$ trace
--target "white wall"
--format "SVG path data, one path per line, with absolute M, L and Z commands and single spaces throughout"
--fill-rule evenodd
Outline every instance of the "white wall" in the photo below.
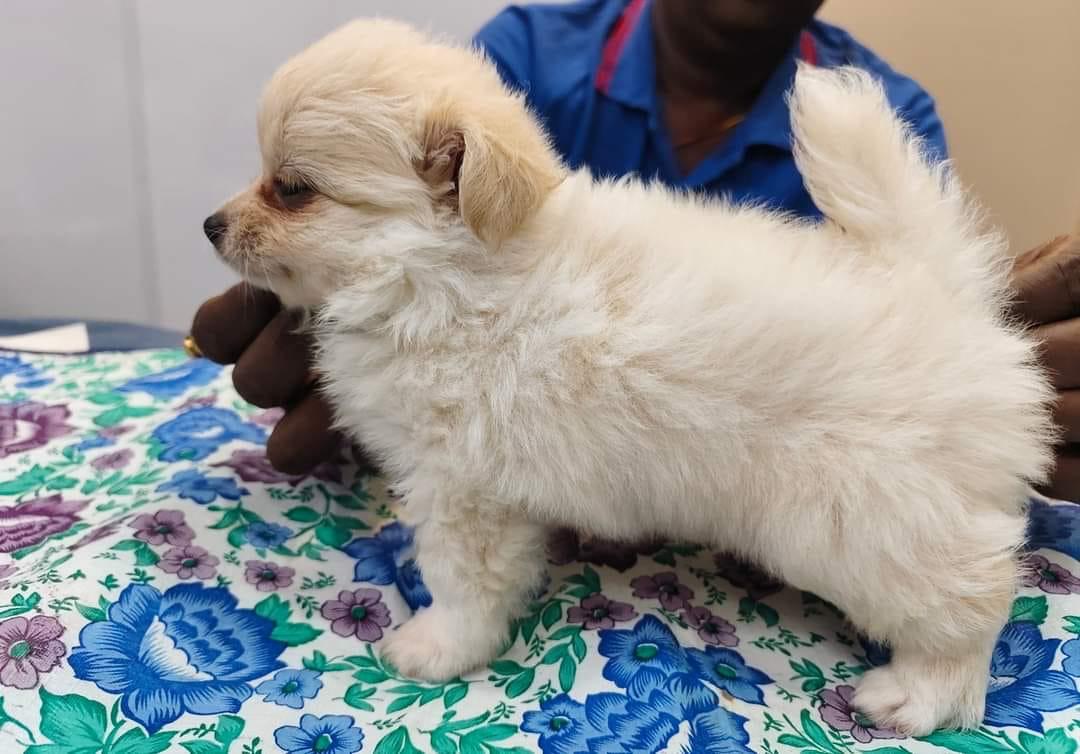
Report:
M 997 223 L 1007 229 L 1017 253 L 1072 228 L 1080 221 L 1080 42 L 1080 1 L 1070 0 L 829 0 L 823 8 L 824 18 L 842 25 L 895 66 L 920 82 L 936 97 L 952 152 L 962 177 L 976 189 Z
M 504 4 L 501 0 L 182 0 L 1 0 L 0 13 L 0 146 L 0 317 L 65 316 L 112 318 L 186 328 L 197 303 L 232 283 L 233 277 L 216 259 L 201 231 L 202 219 L 255 175 L 258 164 L 254 130 L 255 102 L 264 81 L 285 58 L 348 19 L 362 15 L 391 15 L 465 39 Z
M 113 318 L 185 328 L 198 302 L 228 285 L 233 277 L 215 259 L 199 227 L 204 216 L 256 174 L 257 158 L 254 131 L 255 100 L 263 82 L 284 58 L 352 16 L 383 13 L 465 38 L 507 0 L 0 0 L 0 317 L 69 316 Z M 846 26 L 899 67 L 915 75 L 936 95 L 959 166 L 1020 247 L 1066 230 L 1080 214 L 1080 47 L 1074 40 L 1080 17 L 1078 0 L 907 0 L 829 0 L 824 16 Z

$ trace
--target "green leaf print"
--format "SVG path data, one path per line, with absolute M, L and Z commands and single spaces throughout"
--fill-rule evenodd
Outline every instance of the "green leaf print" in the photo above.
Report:
M 999 739 L 980 731 L 952 731 L 946 730 L 936 732 L 919 740 L 964 754 L 998 754 L 1015 753 L 1013 749 Z
M 41 703 L 41 734 L 54 743 L 66 746 L 71 751 L 82 749 L 96 750 L 101 749 L 107 725 L 107 716 L 105 707 L 101 704 L 76 694 L 64 695 L 54 695 L 42 688 L 39 692 Z
M 214 737 L 217 742 L 227 746 L 239 737 L 242 733 L 246 724 L 243 719 L 237 716 L 231 715 L 222 715 L 219 719 L 215 730 Z
M 105 428 L 113 427 L 121 423 L 126 419 L 131 418 L 141 418 L 155 413 L 158 409 L 154 407 L 130 407 L 126 405 L 118 405 L 94 417 L 93 422 L 98 426 Z
M 224 750 L 220 745 L 207 741 L 191 741 L 187 742 L 182 742 L 179 744 L 191 754 L 224 754 Z
M 42 486 L 54 471 L 53 467 L 47 466 L 43 467 L 35 464 L 28 470 L 21 473 L 14 479 L 0 484 L 0 495 L 19 495 Z
M 390 714 L 406 709 L 419 700 L 420 696 L 419 694 L 411 694 L 409 695 L 400 696 L 387 705 L 386 712 Z
M 172 738 L 176 735 L 175 732 L 161 732 L 149 737 L 144 731 L 138 728 L 134 728 L 121 735 L 108 749 L 106 754 L 158 754 L 169 748 Z
M 247 540 L 246 538 L 247 526 L 243 525 L 232 529 L 227 536 L 227 540 L 228 544 L 235 548 L 241 548 L 246 544 Z
M 444 696 L 444 707 L 450 708 L 465 698 L 468 693 L 468 684 L 462 683 L 452 687 Z
M 558 600 L 551 600 L 543 610 L 541 616 L 541 621 L 546 631 L 558 622 L 562 616 L 562 603 Z
M 379 742 L 375 748 L 373 754 L 422 754 L 422 752 L 413 745 L 409 737 L 407 728 L 403 726 L 399 726 L 389 734 L 383 737 Z
M 311 523 L 320 519 L 321 515 L 313 509 L 307 506 L 297 506 L 286 511 L 285 517 L 292 521 L 300 523 Z
M 815 722 L 812 718 L 809 710 L 803 709 L 801 713 L 800 719 L 802 730 L 806 737 L 812 741 L 818 749 L 836 754 L 840 754 L 840 750 L 832 743 L 822 727 Z
M 560 687 L 562 691 L 568 693 L 574 685 L 577 669 L 577 665 L 571 657 L 567 654 L 561 661 L 558 674 Z
M 76 603 L 76 609 L 83 617 L 92 622 L 104 621 L 108 618 L 105 610 L 99 607 L 88 606 L 81 603 Z
M 352 707 L 366 711 L 373 712 L 375 708 L 365 700 L 377 691 L 373 688 L 364 688 L 363 684 L 358 683 L 350 686 L 347 690 L 344 696 L 345 703 Z
M 270 634 L 271 639 L 282 642 L 289 646 L 298 646 L 312 641 L 324 632 L 304 623 L 284 623 L 276 626 Z
M 1042 738 L 1025 731 L 1019 732 L 1019 742 L 1027 754 L 1075 754 L 1078 747 L 1078 741 L 1068 735 L 1064 728 L 1057 728 L 1047 731 Z
M 1010 618 L 1011 621 L 1029 622 L 1039 626 L 1045 621 L 1048 611 L 1047 597 L 1040 596 L 1038 597 L 1020 597 L 1014 602 Z
M 126 399 L 122 394 L 111 392 L 105 393 L 97 393 L 89 395 L 85 399 L 98 405 L 112 405 L 124 403 Z
M 325 521 L 316 527 L 315 532 L 316 537 L 320 542 L 328 547 L 336 549 L 341 547 L 352 538 L 349 530 L 344 528 L 340 528 L 327 521 Z
M 275 594 L 274 593 L 254 605 L 254 610 L 256 614 L 262 617 L 270 619 L 274 624 L 281 624 L 287 621 L 291 613 L 291 606 Z
M 0 608 L 0 620 L 29 612 L 35 609 L 40 602 L 41 598 L 39 592 L 34 592 L 29 595 L 15 594 L 12 598 L 11 602 L 8 606 Z
M 506 686 L 506 693 L 509 698 L 515 698 L 525 693 L 531 686 L 534 681 L 536 671 L 532 668 L 528 668 Z

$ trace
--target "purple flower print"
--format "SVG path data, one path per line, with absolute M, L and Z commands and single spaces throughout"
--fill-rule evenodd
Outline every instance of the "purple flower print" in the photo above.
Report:
M 6 588 L 8 584 L 6 580 L 8 577 L 14 575 L 18 570 L 14 564 L 6 563 L 4 564 L 0 564 L 0 581 L 0 589 Z
M 331 631 L 340 636 L 354 635 L 363 641 L 374 642 L 382 638 L 384 628 L 389 626 L 391 622 L 390 611 L 381 600 L 381 593 L 378 589 L 361 588 L 353 591 L 344 590 L 339 593 L 337 600 L 332 600 L 323 604 L 320 611 L 323 617 L 331 621 Z
M 281 566 L 275 563 L 253 560 L 247 560 L 245 564 L 245 581 L 256 586 L 257 590 L 261 592 L 273 591 L 292 585 L 295 570 L 289 567 Z
M 669 611 L 677 611 L 688 606 L 689 600 L 693 598 L 694 592 L 688 587 L 679 582 L 674 572 L 664 572 L 650 576 L 640 576 L 633 579 L 630 584 L 634 588 L 633 596 L 640 598 L 658 598 L 662 607 Z
M 1059 595 L 1072 594 L 1080 594 L 1080 580 L 1064 567 L 1051 562 L 1044 556 L 1037 554 L 1030 554 L 1025 558 L 1023 584 L 1027 587 L 1037 587 L 1045 593 Z
M 264 450 L 238 449 L 233 451 L 229 459 L 212 465 L 216 467 L 227 467 L 233 469 L 244 482 L 258 482 L 271 484 L 286 482 L 294 485 L 303 479 L 304 475 L 291 475 L 280 472 L 272 466 Z
M 216 394 L 213 393 L 206 396 L 193 397 L 186 400 L 176 410 L 181 411 L 191 408 L 210 407 L 215 405 L 216 401 Z
M 118 425 L 113 427 L 104 428 L 98 431 L 99 435 L 106 438 L 114 439 L 132 430 L 131 426 Z
M 819 711 L 822 720 L 835 730 L 848 733 L 859 743 L 866 744 L 875 739 L 893 739 L 899 737 L 897 733 L 889 729 L 875 727 L 873 723 L 851 705 L 855 690 L 850 684 L 822 691 L 821 698 L 824 703 Z
M 735 627 L 729 622 L 721 617 L 713 615 L 706 607 L 694 606 L 683 612 L 681 616 L 688 625 L 697 630 L 699 637 L 709 644 L 728 647 L 738 646 L 739 640 L 735 633 Z
M 719 575 L 737 588 L 746 589 L 749 597 L 756 602 L 783 589 L 784 583 L 774 578 L 756 567 L 728 554 L 717 554 L 714 560 Z
M 10 553 L 20 549 L 38 544 L 50 536 L 67 530 L 79 519 L 75 514 L 86 506 L 89 501 L 83 500 L 64 501 L 60 494 L 22 502 L 13 506 L 0 506 L 0 553 Z
M 623 572 L 634 566 L 639 556 L 653 554 L 663 546 L 657 541 L 644 541 L 633 543 L 622 542 L 592 538 L 581 539 L 573 530 L 564 528 L 553 531 L 547 542 L 547 552 L 549 560 L 556 565 L 564 565 L 575 561 L 610 567 Z
M 39 615 L 29 619 L 20 615 L 0 622 L 0 685 L 23 690 L 31 689 L 38 685 L 40 674 L 47 673 L 60 664 L 61 659 L 66 653 L 66 648 L 58 638 L 65 630 L 55 617 Z
M 627 621 L 638 615 L 632 606 L 626 603 L 613 601 L 602 594 L 593 594 L 582 599 L 579 605 L 570 607 L 567 612 L 567 621 L 571 623 L 581 623 L 586 630 L 601 629 L 610 629 L 614 627 L 615 623 Z
M 186 525 L 183 513 L 176 510 L 163 509 L 151 514 L 146 513 L 138 515 L 129 525 L 135 530 L 134 538 L 151 545 L 168 544 L 172 546 L 182 546 L 189 545 L 195 537 L 194 531 Z
M 188 545 L 181 547 L 174 547 L 165 552 L 158 563 L 158 567 L 167 573 L 174 574 L 181 580 L 186 580 L 194 577 L 201 580 L 209 579 L 216 574 L 216 566 L 219 562 L 218 558 L 208 553 L 204 548 L 193 545 Z
M 127 465 L 133 457 L 133 450 L 126 448 L 120 450 L 102 455 L 91 461 L 90 464 L 93 468 L 100 471 L 120 469 Z
M 127 515 L 120 518 L 102 525 L 91 530 L 68 548 L 74 551 L 93 543 L 107 538 L 116 533 L 121 525 L 126 521 Z
M 68 434 L 75 429 L 65 422 L 71 416 L 67 407 L 59 404 L 50 406 L 35 402 L 25 402 L 0 405 L 0 459 L 13 454 L 44 446 L 52 439 Z

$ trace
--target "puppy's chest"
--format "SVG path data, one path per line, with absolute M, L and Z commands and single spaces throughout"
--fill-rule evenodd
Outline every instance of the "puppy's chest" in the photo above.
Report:
M 380 445 L 413 445 L 418 441 L 430 440 L 458 425 L 466 415 L 476 415 L 488 392 L 487 369 L 480 368 L 474 352 L 460 343 L 444 343 L 420 349 L 403 351 L 382 339 L 359 334 L 322 337 L 318 367 L 325 376 L 326 392 L 340 421 L 365 440 Z

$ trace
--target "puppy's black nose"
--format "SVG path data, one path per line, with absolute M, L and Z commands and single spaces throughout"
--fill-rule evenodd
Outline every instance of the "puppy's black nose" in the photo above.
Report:
M 216 247 L 227 231 L 228 225 L 225 215 L 221 212 L 217 212 L 206 218 L 203 224 L 203 229 L 206 236 L 211 243 Z

